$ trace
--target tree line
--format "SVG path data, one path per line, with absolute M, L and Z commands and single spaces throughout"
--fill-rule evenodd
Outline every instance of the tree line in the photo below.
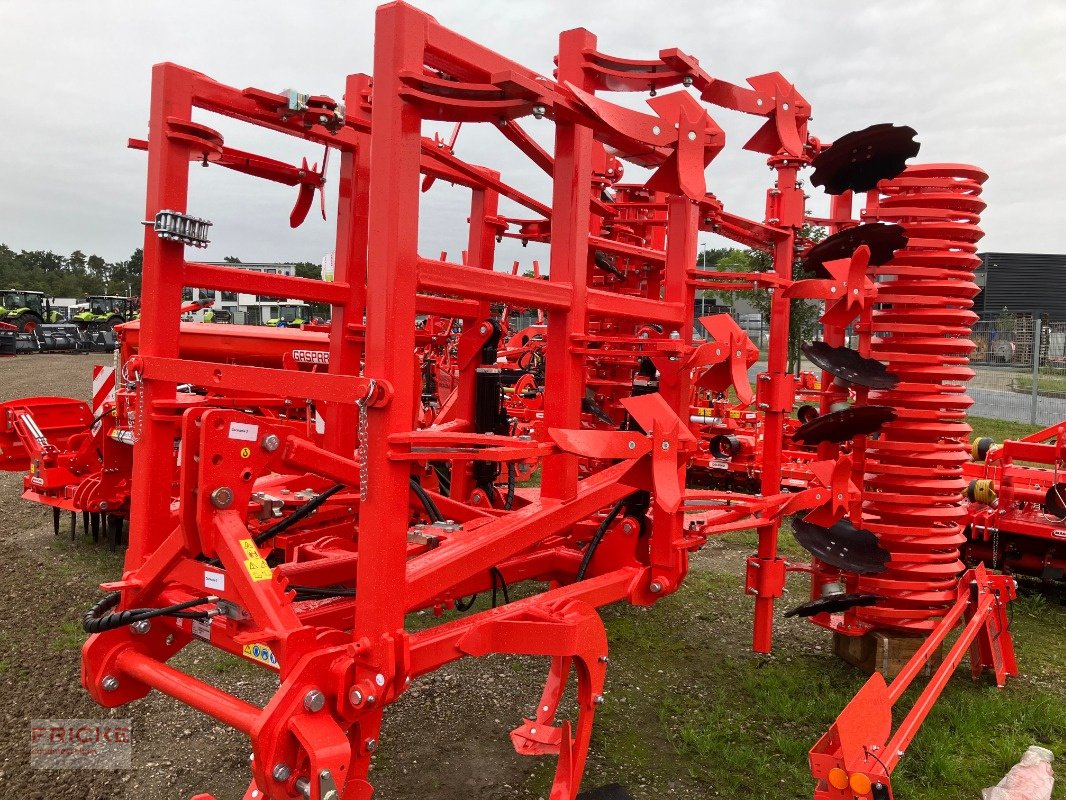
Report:
M 80 298 L 90 295 L 108 294 L 117 295 L 140 295 L 143 251 L 137 248 L 127 260 L 109 262 L 96 254 L 88 255 L 78 249 L 66 256 L 49 251 L 16 251 L 5 244 L 0 244 L 0 289 L 11 289 L 40 291 L 50 296 Z
M 97 255 L 87 255 L 78 249 L 66 256 L 50 251 L 16 251 L 5 244 L 0 244 L 0 290 L 9 289 L 40 291 L 51 297 L 80 298 L 92 295 L 140 296 L 143 262 L 143 249 L 136 248 L 129 258 L 121 261 L 109 262 Z M 321 278 L 321 266 L 311 262 L 299 262 L 295 264 L 297 277 Z M 241 263 L 237 257 L 228 256 L 223 260 L 229 263 Z

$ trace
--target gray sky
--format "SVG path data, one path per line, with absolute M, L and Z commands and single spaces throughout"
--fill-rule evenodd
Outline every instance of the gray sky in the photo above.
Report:
M 652 57 L 662 48 L 676 46 L 698 57 L 709 73 L 742 85 L 747 76 L 777 70 L 793 81 L 813 107 L 812 133 L 825 140 L 879 121 L 910 124 L 923 145 L 917 160 L 974 163 L 989 172 L 982 250 L 1066 252 L 1061 214 L 1066 142 L 1066 1 L 892 0 L 801 2 L 794 0 L 682 0 L 670 3 L 594 0 L 582 2 L 443 0 L 423 4 L 441 23 L 549 75 L 560 29 L 583 26 L 598 34 L 600 50 L 624 57 Z M 146 136 L 151 64 L 169 59 L 232 85 L 307 91 L 340 97 L 346 74 L 371 70 L 374 2 L 120 1 L 0 0 L 0 83 L 6 96 L 0 116 L 0 241 L 15 249 L 95 252 L 110 260 L 125 258 L 143 239 L 145 154 L 125 149 L 126 138 Z M 189 212 L 215 222 L 205 260 L 313 260 L 332 250 L 333 215 L 324 223 L 315 209 L 297 232 L 287 226 L 296 190 L 218 169 L 195 170 Z M 710 110 L 728 136 L 727 149 L 708 169 L 708 185 L 732 211 L 761 219 L 768 174 L 763 157 L 739 149 L 759 123 L 755 118 Z M 463 130 L 456 154 L 502 169 L 504 178 L 546 201 L 549 185 L 494 130 Z M 419 247 L 428 255 L 461 249 L 467 199 L 461 191 L 440 186 L 425 197 Z M 206 115 L 200 119 L 224 133 L 227 144 L 298 163 L 300 156 L 319 161 L 322 152 L 301 142 Z M 514 257 L 546 259 L 545 248 L 508 246 L 502 250 L 498 268 Z M 528 122 L 538 137 L 550 137 L 550 122 Z M 815 189 L 814 211 L 827 207 Z

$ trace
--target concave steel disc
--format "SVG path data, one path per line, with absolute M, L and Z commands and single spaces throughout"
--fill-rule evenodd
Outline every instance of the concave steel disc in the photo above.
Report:
M 880 266 L 888 263 L 896 251 L 906 246 L 909 239 L 902 225 L 890 223 L 871 223 L 842 230 L 828 237 L 812 247 L 803 260 L 804 270 L 815 273 L 818 277 L 827 278 L 829 274 L 822 265 L 828 261 L 850 258 L 860 246 L 865 245 L 870 249 L 870 266 Z
M 892 554 L 880 547 L 876 536 L 868 531 L 855 528 L 849 520 L 842 519 L 829 528 L 807 522 L 797 517 L 793 519 L 792 529 L 798 543 L 822 561 L 830 565 L 862 575 L 876 574 L 884 571 Z
M 833 346 L 821 341 L 817 341 L 802 345 L 802 350 L 811 362 L 822 369 L 849 383 L 874 389 L 891 389 L 896 387 L 900 379 L 888 371 L 885 364 L 875 359 L 864 357 L 854 350 L 844 346 Z
M 868 607 L 876 604 L 881 598 L 877 595 L 863 594 L 835 594 L 814 600 L 786 611 L 784 615 L 786 618 L 797 617 L 808 617 L 823 613 L 831 613 L 845 611 L 854 607 Z
M 886 406 L 854 406 L 847 409 L 820 416 L 798 428 L 793 435 L 794 439 L 811 446 L 825 441 L 842 443 L 856 436 L 875 433 L 886 423 L 896 419 L 896 410 Z
M 890 123 L 883 123 L 843 135 L 811 161 L 814 171 L 810 179 L 813 185 L 822 187 L 827 194 L 838 195 L 847 191 L 864 192 L 875 188 L 880 181 L 896 177 L 904 171 L 907 159 L 917 155 L 921 145 L 913 139 L 917 131 L 907 126 L 895 126 Z

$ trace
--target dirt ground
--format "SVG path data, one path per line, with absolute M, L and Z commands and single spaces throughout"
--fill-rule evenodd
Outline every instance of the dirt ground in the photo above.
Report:
M 122 555 L 85 539 L 80 525 L 74 542 L 65 517 L 60 537 L 53 536 L 50 513 L 19 498 L 21 475 L 0 472 L 0 595 L 3 599 L 0 638 L 0 799 L 85 798 L 89 800 L 175 800 L 208 791 L 220 800 L 240 799 L 247 784 L 249 748 L 245 737 L 158 693 L 112 713 L 98 708 L 80 687 L 81 616 L 99 596 L 98 583 L 120 576 Z M 675 744 L 683 734 L 681 721 L 670 716 L 667 696 L 683 696 L 698 706 L 708 685 L 729 686 L 731 668 L 758 659 L 748 651 L 751 602 L 739 592 L 749 542 L 713 542 L 694 559 L 692 579 L 681 592 L 654 609 L 614 608 L 605 611 L 612 644 L 607 696 L 587 768 L 586 788 L 619 781 L 639 800 L 667 797 L 688 800 L 710 796 L 707 781 L 678 766 Z M 554 761 L 515 756 L 507 735 L 535 705 L 544 675 L 544 662 L 499 656 L 455 663 L 416 682 L 401 701 L 389 709 L 372 777 L 378 797 L 444 800 L 546 798 Z M 132 770 L 36 770 L 27 764 L 30 719 L 95 717 L 131 718 L 134 744 Z M 93 357 L 52 355 L 0 360 L 0 400 L 44 393 L 88 398 Z M 172 663 L 248 701 L 264 705 L 277 685 L 273 674 L 194 642 Z M 802 656 L 834 669 L 827 635 L 807 624 L 781 625 L 777 642 L 783 661 Z M 795 786 L 746 796 L 811 797 L 810 784 Z M 797 760 L 812 741 L 804 731 L 798 738 Z M 412 626 L 430 623 L 415 616 Z

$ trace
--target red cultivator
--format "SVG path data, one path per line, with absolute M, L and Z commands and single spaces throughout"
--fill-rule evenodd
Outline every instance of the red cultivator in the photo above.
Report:
M 448 30 L 409 5 L 391 4 L 378 10 L 374 73 L 348 77 L 345 107 L 327 97 L 228 87 L 173 63 L 155 66 L 148 143 L 148 188 L 142 321 L 123 328 L 116 391 L 96 420 L 84 404 L 39 399 L 6 404 L 0 446 L 7 468 L 28 469 L 26 495 L 56 508 L 130 518 L 125 573 L 87 618 L 82 682 L 99 704 L 116 708 L 157 689 L 249 735 L 253 753 L 248 798 L 354 800 L 372 796 L 369 770 L 385 711 L 416 679 L 456 659 L 507 652 L 544 657 L 548 676 L 535 713 L 510 733 L 519 754 L 557 756 L 553 800 L 577 797 L 596 710 L 604 698 L 608 639 L 596 607 L 620 601 L 649 606 L 682 586 L 690 554 L 714 534 L 755 527 L 760 545 L 748 564 L 747 591 L 755 597 L 754 648 L 769 651 L 775 608 L 789 569 L 812 573 L 813 600 L 793 611 L 852 636 L 877 626 L 930 632 L 927 654 L 966 618 L 965 633 L 890 745 L 901 751 L 970 643 L 974 673 L 991 668 L 999 681 L 1016 670 L 1002 613 L 1014 589 L 1009 579 L 964 570 L 959 558 L 967 335 L 980 172 L 953 165 L 903 168 L 918 149 L 910 130 L 877 125 L 827 146 L 808 134 L 809 104 L 785 78 L 772 72 L 737 86 L 711 76 L 691 57 L 673 48 L 648 61 L 603 54 L 585 29 L 562 33 L 554 78 L 536 73 Z M 189 165 L 216 165 L 300 187 L 293 225 L 305 217 L 322 174 L 230 149 L 216 131 L 192 119 L 201 109 L 341 151 L 335 282 L 261 274 L 186 260 L 186 246 L 206 246 L 210 223 L 189 214 Z M 895 757 L 869 757 L 887 746 L 891 706 L 920 668 L 918 660 L 888 689 L 875 677 L 811 755 L 818 797 L 887 797 Z M 726 145 L 707 105 L 766 119 L 745 149 L 766 155 L 774 176 L 763 223 L 735 216 L 706 188 L 704 170 Z M 184 286 L 296 298 L 333 307 L 329 332 L 179 324 Z M 451 144 L 421 135 L 426 120 L 491 125 L 552 180 L 551 203 L 540 202 L 503 181 L 498 171 L 458 159 Z M 165 664 L 194 639 L 278 672 L 281 686 L 265 708 L 254 706 Z M 729 318 L 702 319 L 710 339 L 694 340 L 692 310 L 698 289 L 755 289 L 773 292 L 768 363 L 751 389 L 747 373 L 760 353 Z M 462 264 L 418 254 L 419 195 L 439 179 L 470 188 L 469 234 Z M 799 298 L 824 303 L 824 342 L 807 351 L 825 373 L 797 378 L 786 371 L 790 305 Z M 770 273 L 711 273 L 694 268 L 699 232 L 713 232 L 773 254 Z M 551 244 L 548 280 L 493 271 L 496 242 L 505 237 Z M 420 609 L 471 609 L 470 595 L 528 584 L 524 598 L 415 632 L 405 629 L 405 616 Z M 798 233 L 809 219 L 799 172 L 814 165 L 813 181 L 833 196 L 829 238 L 813 249 Z M 790 565 L 776 552 L 780 524 L 795 514 L 797 536 L 817 557 L 811 565 Z M 649 110 L 635 111 L 602 98 L 604 92 L 650 91 Z M 543 311 L 540 323 L 512 332 L 499 306 Z M 554 152 L 543 150 L 519 121 L 554 126 Z M 863 217 L 892 223 L 859 225 L 852 217 L 853 193 L 869 192 Z M 642 185 L 620 184 L 625 161 L 653 172 Z M 570 677 L 576 681 L 577 716 L 558 718 Z M 859 352 L 842 347 L 846 327 L 859 334 Z M 809 276 L 793 279 L 795 257 L 804 255 Z M 533 216 L 502 216 L 501 199 Z M 539 468 L 540 488 L 516 486 Z

